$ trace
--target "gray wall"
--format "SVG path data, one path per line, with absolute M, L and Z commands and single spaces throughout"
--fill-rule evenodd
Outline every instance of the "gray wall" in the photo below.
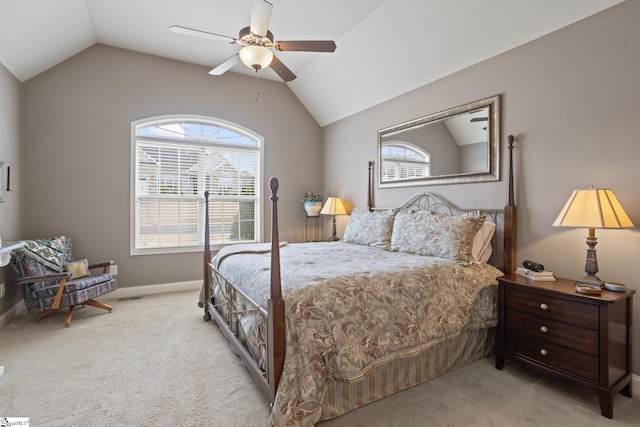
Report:
M 68 234 L 73 237 L 75 258 L 87 258 L 91 261 L 114 260 L 118 266 L 118 282 L 121 287 L 168 283 L 202 279 L 202 253 L 129 256 L 130 226 L 130 154 L 131 122 L 145 117 L 182 113 L 212 116 L 236 123 L 263 135 L 265 141 L 264 190 L 267 195 L 269 176 L 277 176 L 281 182 L 279 218 L 284 226 L 280 236 L 284 240 L 304 240 L 304 216 L 300 199 L 305 190 L 322 191 L 322 130 L 284 83 L 267 80 L 259 80 L 260 97 L 256 101 L 256 78 L 235 73 L 217 77 L 210 76 L 207 68 L 102 45 L 95 45 L 23 84 L 23 133 L 25 202 L 23 212 L 26 229 L 21 238 L 34 238 Z M 269 241 L 270 201 L 265 197 L 265 235 Z
M 640 226 L 640 86 L 640 26 L 636 23 L 640 12 L 640 1 L 628 1 L 564 29 L 331 125 L 325 128 L 325 158 L 333 161 L 325 163 L 324 190 L 343 197 L 357 207 L 366 206 L 367 161 L 376 159 L 376 130 L 496 94 L 503 94 L 502 141 L 510 134 L 516 135 L 517 195 L 518 214 L 517 263 L 527 259 L 537 260 L 561 277 L 576 278 L 584 276 L 586 229 L 552 228 L 552 223 L 573 190 L 590 187 L 612 188 L 636 226 Z M 630 288 L 640 291 L 640 284 L 635 269 L 640 258 L 640 228 L 628 230 L 596 230 L 600 278 L 626 283 Z M 498 207 L 504 205 L 506 198 L 506 180 L 500 182 L 396 189 L 375 189 L 376 206 L 397 206 L 416 192 L 432 191 L 463 207 Z M 640 304 L 637 297 L 634 309 L 634 342 L 640 344 Z M 640 345 L 635 345 L 633 358 L 634 372 L 640 374 Z M 343 235 L 345 218 L 339 218 L 338 234 Z
M 22 159 L 20 149 L 20 110 L 21 106 L 20 97 L 21 92 L 19 81 L 0 63 L 0 158 L 11 170 L 10 182 L 12 191 L 4 192 L 4 202 L 0 203 L 0 232 L 3 242 L 18 241 L 22 236 L 22 225 L 20 211 L 20 195 L 23 187 L 19 175 L 22 169 Z M 5 282 L 6 294 L 4 298 L 0 299 L 0 316 L 21 300 L 22 295 L 15 283 L 15 274 L 10 266 L 0 268 L 0 283 Z

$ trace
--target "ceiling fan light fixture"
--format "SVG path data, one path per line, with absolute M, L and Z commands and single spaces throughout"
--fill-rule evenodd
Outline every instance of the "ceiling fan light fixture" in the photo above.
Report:
M 256 71 L 265 68 L 269 66 L 273 58 L 273 54 L 270 49 L 261 46 L 253 45 L 242 47 L 242 49 L 239 52 L 239 56 L 241 60 L 247 67 L 255 69 Z

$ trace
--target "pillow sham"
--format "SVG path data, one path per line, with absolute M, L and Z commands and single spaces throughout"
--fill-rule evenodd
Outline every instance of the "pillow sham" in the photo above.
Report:
M 490 242 L 485 249 L 483 251 L 480 256 L 480 259 L 475 262 L 479 264 L 484 264 L 488 263 L 491 256 L 493 252 L 493 247 Z
M 436 214 L 429 212 L 417 212 L 401 211 L 396 214 L 393 227 L 391 242 L 391 250 L 396 251 L 443 258 L 453 260 L 465 265 L 471 264 L 474 260 L 472 252 L 474 237 L 485 221 L 484 215 L 476 216 L 452 216 Z
M 395 212 L 391 210 L 367 211 L 360 209 L 354 209 L 346 226 L 343 241 L 349 243 L 379 247 L 388 249 L 391 242 L 391 237 Z
M 484 263 L 488 262 L 492 252 L 491 240 L 496 230 L 496 224 L 489 221 L 485 221 L 474 237 L 472 249 L 472 254 L 473 258 L 476 263 Z

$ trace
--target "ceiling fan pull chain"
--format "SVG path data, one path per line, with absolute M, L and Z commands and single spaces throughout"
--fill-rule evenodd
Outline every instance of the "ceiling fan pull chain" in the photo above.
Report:
M 258 70 L 256 67 L 256 96 L 255 100 L 258 101 L 258 98 L 260 94 L 259 89 L 259 77 Z

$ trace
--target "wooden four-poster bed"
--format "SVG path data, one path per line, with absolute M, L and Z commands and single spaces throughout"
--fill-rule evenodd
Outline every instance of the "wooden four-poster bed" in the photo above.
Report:
M 271 422 L 276 425 L 306 425 L 334 417 L 395 392 L 412 386 L 490 354 L 495 347 L 497 286 L 495 278 L 515 271 L 516 208 L 514 203 L 513 150 L 514 136 L 508 136 L 509 163 L 507 205 L 502 209 L 460 209 L 429 193 L 419 194 L 398 209 L 373 209 L 372 204 L 372 169 L 369 165 L 368 209 L 353 211 L 342 242 L 294 243 L 280 242 L 278 220 L 278 179 L 271 178 L 272 223 L 270 244 L 235 245 L 222 248 L 212 259 L 209 238 L 208 194 L 206 211 L 203 300 L 205 321 L 213 318 L 272 406 Z M 491 240 L 494 255 L 490 261 L 465 258 L 477 246 L 450 236 L 477 236 L 486 223 L 495 223 L 497 228 Z M 441 236 L 425 248 L 416 235 L 426 227 Z M 448 246 L 433 256 L 433 245 L 440 245 L 444 235 Z M 468 306 L 457 306 L 459 300 L 468 302 Z M 382 227 L 386 241 L 379 241 Z M 372 224 L 380 225 L 381 229 L 371 229 Z

